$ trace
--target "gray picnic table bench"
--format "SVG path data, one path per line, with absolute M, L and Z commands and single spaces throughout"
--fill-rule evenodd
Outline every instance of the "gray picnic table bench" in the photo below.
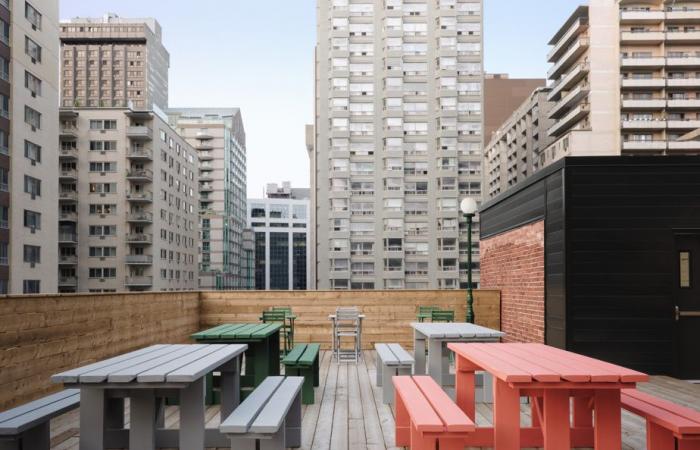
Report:
M 80 391 L 76 389 L 68 389 L 44 397 L 0 413 L 0 450 L 22 450 L 26 449 L 37 450 L 50 450 L 50 420 L 78 407 L 80 403 Z
M 265 379 L 220 425 L 219 430 L 229 437 L 231 448 L 238 450 L 282 450 L 286 448 L 295 448 L 301 446 L 301 389 L 304 382 L 304 377 L 284 377 L 272 376 Z
M 216 429 L 205 430 L 204 377 L 212 371 L 221 371 L 222 383 L 221 417 L 227 417 L 239 403 L 240 356 L 248 347 L 244 344 L 184 345 L 155 345 L 99 362 L 63 372 L 52 376 L 52 382 L 63 383 L 66 388 L 80 388 L 80 450 L 102 450 L 108 448 L 126 448 L 149 450 L 161 447 L 175 447 L 184 450 L 202 450 L 206 447 L 228 447 L 227 439 Z M 180 429 L 163 429 L 164 398 L 178 396 L 180 404 Z M 130 429 L 124 428 L 124 398 L 130 398 Z
M 396 343 L 390 344 L 379 343 L 375 345 L 377 361 L 376 368 L 376 385 L 382 388 L 384 404 L 393 404 L 394 400 L 394 387 L 392 381 L 392 376 L 403 375 L 412 375 L 414 359 L 400 344 Z

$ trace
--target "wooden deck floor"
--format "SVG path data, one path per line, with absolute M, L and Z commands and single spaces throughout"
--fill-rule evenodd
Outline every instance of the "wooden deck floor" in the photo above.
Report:
M 302 428 L 302 450 L 336 449 L 365 450 L 394 449 L 394 415 L 392 409 L 381 402 L 381 392 L 374 384 L 375 377 L 374 352 L 365 352 L 363 360 L 356 365 L 331 363 L 330 352 L 323 352 L 321 356 L 321 385 L 316 390 L 316 404 L 304 406 Z M 640 385 L 641 389 L 689 407 L 700 409 L 700 386 L 665 377 L 654 377 L 652 382 Z M 78 450 L 79 428 L 78 410 L 55 419 L 52 423 L 52 450 Z M 644 424 L 642 420 L 623 411 L 623 450 L 640 450 L 645 448 Z M 491 423 L 492 405 L 478 404 L 477 409 L 477 425 L 487 425 Z M 166 414 L 166 427 L 178 427 L 178 407 L 168 407 Z M 207 411 L 207 426 L 213 428 L 219 424 L 218 407 L 209 407 Z M 529 409 L 524 406 L 522 410 L 522 420 L 524 424 L 530 424 Z

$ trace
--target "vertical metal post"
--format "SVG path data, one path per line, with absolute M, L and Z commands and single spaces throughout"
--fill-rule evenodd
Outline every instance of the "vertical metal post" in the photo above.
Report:
M 467 241 L 468 243 L 468 266 L 467 271 L 468 275 L 467 286 L 467 299 L 466 322 L 473 324 L 475 319 L 473 307 L 474 298 L 473 300 L 472 275 L 472 224 L 473 214 L 466 214 L 468 237 Z

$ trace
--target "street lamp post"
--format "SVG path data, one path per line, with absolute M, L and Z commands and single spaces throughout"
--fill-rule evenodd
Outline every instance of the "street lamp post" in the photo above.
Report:
M 472 198 L 466 198 L 461 201 L 460 207 L 461 211 L 465 217 L 467 222 L 468 244 L 468 263 L 467 272 L 468 276 L 467 283 L 467 294 L 466 317 L 466 322 L 473 324 L 475 319 L 473 305 L 474 301 L 473 297 L 472 280 L 472 222 L 478 208 L 476 201 Z

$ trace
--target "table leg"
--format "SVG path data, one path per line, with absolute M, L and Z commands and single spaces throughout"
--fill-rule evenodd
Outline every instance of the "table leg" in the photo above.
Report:
M 426 372 L 426 361 L 425 352 L 426 348 L 425 341 L 425 337 L 421 335 L 418 331 L 414 330 L 414 375 L 424 375 Z
M 591 397 L 587 396 L 575 396 L 573 400 L 573 422 L 575 428 L 593 428 L 593 410 L 591 404 Z
M 205 441 L 205 417 L 204 394 L 204 378 L 200 378 L 187 386 L 180 391 L 180 423 L 179 436 L 180 450 L 203 450 Z
M 520 450 L 520 400 L 518 390 L 510 387 L 508 383 L 496 378 L 494 385 L 494 411 L 493 415 L 494 421 L 494 449 L 499 450 Z
M 594 397 L 594 420 L 595 424 L 594 433 L 594 448 L 597 450 L 621 450 L 621 413 L 620 390 L 612 389 L 602 389 L 595 391 Z
M 531 421 L 532 428 L 541 428 L 542 424 L 540 418 L 542 415 L 543 405 L 540 397 L 530 396 Z
M 156 415 L 156 401 L 155 392 L 150 389 L 136 389 L 131 392 L 130 399 L 130 419 L 129 446 L 130 450 L 155 450 Z
M 456 403 L 458 406 L 470 419 L 475 420 L 475 394 L 475 375 L 474 371 L 469 371 L 461 368 L 465 361 L 457 354 L 457 365 L 455 385 Z
M 237 357 L 221 367 L 221 404 L 220 417 L 222 422 L 227 418 L 240 403 L 240 357 Z
M 678 450 L 700 450 L 700 440 L 694 439 L 679 439 L 678 444 Z
M 79 450 L 104 450 L 105 446 L 104 438 L 105 424 L 105 390 L 97 388 L 81 388 L 80 397 L 80 406 L 79 410 L 80 418 L 80 431 Z
M 544 448 L 548 450 L 569 450 L 571 442 L 570 419 L 570 405 L 569 392 L 564 389 L 544 389 L 544 422 L 542 426 L 544 438 Z
M 443 382 L 443 344 L 441 341 L 434 339 L 428 339 L 428 373 L 441 387 Z
M 450 372 L 449 368 L 450 362 L 450 357 L 451 351 L 447 347 L 447 342 L 441 342 L 441 350 L 440 354 L 441 362 L 441 368 L 442 378 L 441 385 L 444 387 L 449 387 L 454 386 L 455 382 L 454 378 Z

